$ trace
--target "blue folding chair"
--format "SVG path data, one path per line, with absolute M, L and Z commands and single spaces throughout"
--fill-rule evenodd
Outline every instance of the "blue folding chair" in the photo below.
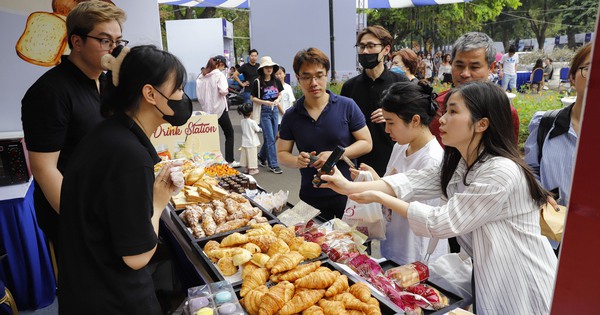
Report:
M 538 87 L 537 88 L 538 94 L 541 90 L 542 84 L 544 78 L 543 77 L 543 70 L 542 68 L 538 68 L 533 71 L 533 74 L 531 79 L 532 80 L 527 82 L 530 91 L 532 90 L 534 85 Z
M 561 67 L 560 73 L 559 90 L 560 90 L 561 85 L 564 83 L 570 83 L 569 78 L 569 72 L 570 68 L 568 67 L 563 67 L 562 69 Z

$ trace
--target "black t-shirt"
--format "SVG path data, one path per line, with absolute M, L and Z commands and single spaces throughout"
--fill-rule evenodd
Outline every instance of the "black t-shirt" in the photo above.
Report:
M 135 271 L 124 263 L 122 256 L 138 255 L 151 250 L 157 243 L 157 237 L 152 226 L 153 204 L 154 165 L 159 159 L 154 148 L 139 126 L 123 113 L 119 113 L 103 122 L 85 138 L 72 156 L 64 176 L 61 195 L 60 235 L 62 244 L 59 265 L 59 314 L 161 314 L 161 309 L 155 294 L 151 276 L 145 267 Z
M 389 135 L 385 131 L 385 123 L 375 124 L 370 119 L 372 112 L 381 107 L 379 103 L 384 90 L 394 83 L 408 81 L 406 76 L 384 69 L 383 73 L 375 80 L 370 79 L 365 72 L 346 81 L 342 87 L 340 95 L 352 98 L 358 105 L 365 116 L 368 128 L 371 134 L 373 145 L 372 151 L 364 156 L 358 158 L 358 163 L 365 163 L 373 167 L 380 176 L 384 175 L 394 144 Z
M 283 91 L 283 86 L 280 80 L 276 79 L 272 77 L 271 80 L 263 82 L 260 86 L 257 84 L 259 81 L 258 77 L 252 85 L 252 91 L 251 95 L 255 97 L 259 98 L 263 100 L 274 101 L 278 97 L 280 92 Z M 260 94 L 258 93 L 260 88 Z
M 253 65 L 249 63 L 244 63 L 243 65 L 239 67 L 238 71 L 239 73 L 244 75 L 244 80 L 250 82 L 252 85 L 254 81 L 258 76 L 258 72 L 257 71 L 259 66 L 258 62 Z
M 63 173 L 73 152 L 78 145 L 81 139 L 103 120 L 100 111 L 100 95 L 95 81 L 89 78 L 64 55 L 59 65 L 48 71 L 37 80 L 28 90 L 22 100 L 22 123 L 28 151 L 39 152 L 60 152 L 57 165 L 58 170 Z M 43 194 L 40 186 L 35 182 L 34 200 L 38 223 L 49 238 L 58 246 L 58 215 L 53 209 Z M 100 81 L 102 87 L 105 80 L 105 75 L 101 74 Z

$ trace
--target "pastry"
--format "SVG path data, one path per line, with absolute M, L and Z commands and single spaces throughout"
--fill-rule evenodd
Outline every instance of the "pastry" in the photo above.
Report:
M 352 310 L 352 309 L 350 310 L 346 310 L 347 314 L 350 315 L 365 315 L 365 313 L 361 311 L 357 310 Z
M 214 212 L 213 214 L 213 218 L 215 221 L 218 226 L 226 221 L 227 214 L 227 211 L 223 208 L 221 207 L 217 207 Z
M 248 292 L 266 283 L 269 277 L 269 272 L 264 268 L 260 268 L 255 270 L 243 278 L 242 287 L 241 286 L 240 296 L 244 297 Z
M 325 294 L 325 296 L 329 298 L 345 291 L 349 288 L 348 281 L 348 277 L 345 275 L 340 275 L 342 276 L 338 276 L 334 283 L 328 288 Z
M 315 289 L 323 289 L 327 288 L 333 284 L 336 280 L 337 276 L 331 272 L 313 272 L 295 281 L 294 283 L 296 287 L 301 287 Z
M 371 297 L 371 293 L 369 287 L 365 284 L 361 282 L 358 282 L 349 287 L 349 292 L 352 294 L 357 298 L 363 302 L 368 303 Z M 376 298 L 375 301 L 377 301 Z
M 283 254 L 288 252 L 290 251 L 289 247 L 284 240 L 280 239 L 277 239 L 276 241 L 271 244 L 269 248 L 267 253 L 269 256 L 273 256 L 274 254 L 279 253 Z
M 215 249 L 216 249 L 220 248 L 220 244 L 217 242 L 213 240 L 209 240 L 205 245 L 203 249 L 205 253 L 206 253 Z
M 328 268 L 324 266 L 321 266 L 314 271 L 316 272 L 331 272 L 331 269 Z
M 217 262 L 217 266 L 221 272 L 224 276 L 230 276 L 236 273 L 237 272 L 237 268 L 233 263 L 233 258 L 231 257 L 223 257 Z
M 302 315 L 324 315 L 323 310 L 322 308 L 316 305 L 314 305 L 310 307 L 302 312 Z
M 237 232 L 234 233 L 229 235 L 222 239 L 221 243 L 219 244 L 223 247 L 230 247 L 248 243 L 248 236 Z
M 259 310 L 261 303 L 262 298 L 266 292 L 270 291 L 266 286 L 262 285 L 251 291 L 246 294 L 246 295 L 240 302 L 244 307 L 247 312 L 251 315 L 259 315 Z
M 202 227 L 206 235 L 209 236 L 214 235 L 217 229 L 217 225 L 212 216 L 212 213 L 207 211 L 202 216 Z
M 321 261 L 317 261 L 313 262 L 297 266 L 297 267 L 279 276 L 279 280 L 283 280 L 291 282 L 293 282 L 300 278 L 305 276 L 314 271 L 321 266 Z
M 238 219 L 236 220 L 232 220 L 224 223 L 220 225 L 216 228 L 215 233 L 220 233 L 238 229 L 246 225 L 247 221 L 248 220 L 242 219 Z
M 288 253 L 282 254 L 277 260 L 273 266 L 271 270 L 272 273 L 278 273 L 287 271 L 295 268 L 298 264 L 304 260 L 304 256 L 299 253 L 294 251 Z
M 296 237 L 296 236 L 295 232 L 291 231 L 292 230 L 285 228 L 287 229 L 281 229 L 277 235 L 278 238 L 286 242 L 286 243 L 290 243 L 291 240 Z
M 289 241 L 288 245 L 292 251 L 297 251 L 298 249 L 305 241 L 304 237 L 295 237 Z
M 253 255 L 250 261 L 254 264 L 259 267 L 266 267 L 266 265 L 272 258 L 265 254 L 261 253 L 257 253 Z M 266 268 L 269 269 L 271 268 Z
M 246 243 L 241 247 L 247 250 L 252 254 L 259 253 L 261 252 L 261 250 L 259 246 L 253 243 Z
M 326 315 L 347 315 L 344 304 L 342 302 L 338 301 L 331 301 L 323 299 L 321 299 L 318 303 L 319 306 L 323 309 L 323 313 Z
M 357 298 L 352 295 L 351 293 L 346 292 L 333 296 L 332 300 L 343 302 L 346 309 L 352 309 L 359 310 L 365 312 L 369 309 L 369 305 L 363 302 Z
M 293 284 L 287 281 L 283 281 L 272 287 L 269 290 L 262 298 L 259 310 L 259 315 L 272 315 L 278 312 L 288 301 L 292 299 L 295 289 Z
M 283 315 L 288 315 L 295 314 L 301 312 L 306 309 L 318 302 L 323 296 L 325 294 L 325 290 L 298 290 L 291 300 L 286 303 L 281 309 L 278 314 Z
M 260 267 L 256 265 L 251 262 L 248 262 L 242 266 L 242 279 L 243 279 L 249 274 Z
M 269 270 L 271 270 L 274 265 L 282 254 L 278 253 L 270 257 L 269 260 L 265 263 L 264 267 L 265 267 Z
M 287 229 L 287 227 L 281 224 L 275 224 L 274 226 L 273 224 L 272 230 L 275 234 L 279 234 L 280 231 L 284 229 Z
M 321 254 L 321 247 L 319 244 L 312 242 L 305 242 L 299 246 L 298 251 L 301 254 L 308 260 L 318 258 Z
M 251 260 L 252 256 L 252 255 L 249 251 L 240 248 L 240 251 L 242 251 L 238 253 L 233 256 L 233 262 L 235 266 L 239 266 L 242 265 Z
M 249 242 L 251 242 L 259 246 L 261 250 L 261 252 L 265 253 L 269 251 L 268 250 L 272 243 L 273 243 L 278 240 L 275 236 L 266 234 L 267 235 L 255 235 L 249 236 Z

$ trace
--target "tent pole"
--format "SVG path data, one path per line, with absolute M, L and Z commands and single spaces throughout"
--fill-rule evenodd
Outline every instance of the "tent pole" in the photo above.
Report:
M 334 42 L 334 23 L 333 4 L 333 0 L 329 0 L 329 17 L 330 39 L 330 51 L 331 57 L 330 55 L 331 65 L 331 81 L 332 83 L 336 82 L 335 63 Z

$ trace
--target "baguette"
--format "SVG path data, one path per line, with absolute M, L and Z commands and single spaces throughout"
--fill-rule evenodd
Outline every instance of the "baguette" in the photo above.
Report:
M 32 64 L 49 67 L 60 63 L 60 59 L 67 44 L 67 33 L 65 20 L 60 16 L 53 13 L 41 12 L 34 12 L 29 15 L 24 32 L 16 43 L 16 51 L 18 56 L 25 61 Z

